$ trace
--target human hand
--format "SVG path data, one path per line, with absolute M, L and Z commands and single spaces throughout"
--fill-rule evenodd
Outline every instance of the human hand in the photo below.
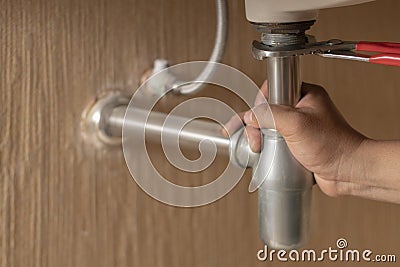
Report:
M 354 153 L 366 138 L 349 126 L 336 108 L 324 89 L 318 85 L 303 84 L 302 89 L 303 96 L 295 107 L 279 105 L 270 105 L 276 128 L 285 139 L 290 150 L 297 160 L 306 168 L 314 173 L 316 180 L 322 191 L 329 195 L 334 196 L 347 193 L 349 187 L 354 186 L 350 183 L 351 161 Z M 241 115 L 246 125 L 246 131 L 252 151 L 259 152 L 261 148 L 261 135 L 258 128 L 273 128 L 271 117 L 267 104 L 256 103 L 256 107 Z M 225 125 L 229 133 L 235 132 L 242 122 L 237 119 L 233 118 Z M 267 83 L 264 83 L 260 91 L 263 95 L 268 96 Z M 261 102 L 262 97 L 257 97 L 256 102 Z

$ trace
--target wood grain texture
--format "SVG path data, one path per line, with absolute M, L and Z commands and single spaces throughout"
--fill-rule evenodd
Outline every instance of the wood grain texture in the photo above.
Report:
M 212 47 L 215 20 L 213 1 L 179 0 L 84 0 L 0 0 L 0 7 L 0 242 L 0 266 L 233 266 L 263 266 L 257 261 L 256 253 L 262 246 L 258 239 L 256 194 L 247 193 L 249 173 L 230 194 L 215 203 L 196 209 L 174 208 L 155 201 L 138 188 L 130 177 L 121 150 L 96 149 L 84 142 L 80 130 L 80 118 L 82 110 L 100 92 L 110 89 L 136 90 L 142 72 L 150 66 L 155 58 L 166 57 L 173 63 L 206 59 Z M 370 137 L 391 139 L 400 138 L 399 69 L 309 56 L 303 59 L 304 80 L 324 85 L 341 111 L 352 125 Z M 352 247 L 368 248 L 380 253 L 400 253 L 398 226 L 400 222 L 400 206 L 348 197 L 333 199 L 325 196 L 315 187 L 313 203 L 312 232 L 309 247 L 321 249 L 334 245 L 338 237 L 346 237 Z M 400 41 L 398 32 L 400 3 L 395 0 L 381 0 L 364 5 L 323 11 L 312 31 L 321 39 L 333 38 Z M 243 1 L 230 1 L 230 31 L 227 51 L 224 62 L 245 72 L 259 84 L 264 80 L 265 64 L 252 59 L 250 52 L 251 40 L 260 38 L 245 20 Z M 272 262 L 270 266 L 290 266 L 295 264 Z M 172 176 L 178 175 L 172 167 L 166 171 Z M 329 266 L 343 266 L 338 262 Z M 199 173 L 198 179 L 207 179 Z

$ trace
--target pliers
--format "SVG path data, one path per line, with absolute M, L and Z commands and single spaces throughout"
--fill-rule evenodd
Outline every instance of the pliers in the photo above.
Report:
M 368 42 L 364 41 L 356 42 L 345 42 L 338 40 L 329 40 L 332 44 L 332 49 L 321 53 L 315 53 L 324 57 L 333 58 L 337 58 L 360 61 L 383 65 L 400 66 L 400 43 L 382 42 Z M 346 45 L 341 47 L 346 49 L 340 49 L 336 50 L 335 47 L 337 45 Z M 358 52 L 364 52 L 375 53 L 371 54 L 356 53 Z
M 382 42 L 369 42 L 361 41 L 357 42 L 345 41 L 334 39 L 320 42 L 316 42 L 314 36 L 308 36 L 309 42 L 303 45 L 275 47 L 266 45 L 257 41 L 253 41 L 252 53 L 255 58 L 261 60 L 270 57 L 280 57 L 297 56 L 311 54 L 316 54 L 324 57 L 333 58 L 338 58 L 359 61 L 368 62 L 378 64 L 396 66 L 400 66 L 400 43 Z M 369 54 L 359 53 L 357 52 L 369 52 Z

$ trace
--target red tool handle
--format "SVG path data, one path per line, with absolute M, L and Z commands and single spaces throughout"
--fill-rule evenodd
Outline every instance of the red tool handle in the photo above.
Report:
M 369 58 L 369 62 L 371 63 L 378 64 L 395 66 L 399 66 L 400 68 L 400 54 L 383 53 L 381 54 L 374 55 Z
M 400 43 L 380 42 L 358 42 L 356 45 L 356 51 L 374 52 L 381 53 L 400 54 Z

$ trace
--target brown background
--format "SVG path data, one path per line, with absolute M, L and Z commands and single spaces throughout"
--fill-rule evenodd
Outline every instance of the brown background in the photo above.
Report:
M 251 266 L 259 266 L 255 253 L 263 246 L 258 242 L 256 195 L 247 193 L 248 176 L 227 196 L 212 205 L 194 209 L 174 208 L 157 202 L 138 189 L 128 173 L 121 150 L 97 150 L 83 142 L 79 128 L 81 111 L 98 93 L 110 89 L 134 90 L 143 71 L 150 66 L 154 58 L 165 57 L 174 63 L 207 58 L 212 47 L 214 31 L 214 1 L 182 0 L 59 0 L 0 0 L 0 249 L 0 266 Z M 400 70 L 396 68 L 325 59 L 310 55 L 303 60 L 304 80 L 324 85 L 341 111 L 353 126 L 370 137 L 386 139 L 400 138 L 399 106 L 400 92 Z M 313 204 L 312 231 L 309 247 L 319 249 L 334 245 L 338 237 L 346 237 L 351 247 L 372 249 L 377 253 L 394 253 L 400 261 L 399 225 L 400 221 L 400 206 L 349 197 L 335 199 L 324 196 L 315 186 Z M 400 42 L 400 2 L 396 0 L 382 0 L 356 7 L 349 7 L 323 11 L 312 31 L 319 39 L 340 38 L 348 40 L 383 40 Z M 264 78 L 264 64 L 251 58 L 250 45 L 258 36 L 246 21 L 244 15 L 244 1 L 230 0 L 230 31 L 227 51 L 224 62 L 243 71 L 261 85 Z M 281 265 L 274 262 L 270 266 Z

